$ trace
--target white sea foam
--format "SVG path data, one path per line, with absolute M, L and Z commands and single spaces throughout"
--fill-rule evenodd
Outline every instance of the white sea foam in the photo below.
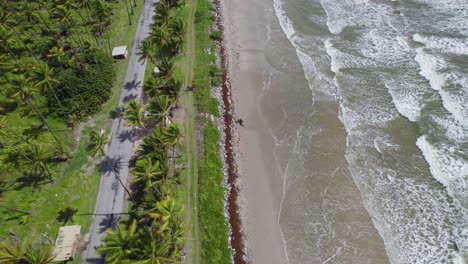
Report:
M 431 172 L 434 178 L 447 187 L 452 196 L 456 195 L 453 190 L 455 188 L 464 190 L 468 199 L 468 163 L 456 155 L 457 150 L 453 147 L 442 145 L 438 148 L 429 143 L 426 136 L 420 136 L 416 143 L 421 150 L 426 160 L 429 164 Z M 453 186 L 454 181 L 465 186 Z M 460 179 L 464 179 L 464 183 L 458 180 Z
M 426 48 L 437 50 L 441 52 L 460 54 L 468 54 L 468 44 L 465 39 L 459 38 L 453 38 L 433 36 L 427 36 L 419 34 L 413 34 L 413 40 L 424 44 Z
M 379 14 L 386 13 L 388 9 L 383 5 L 372 4 L 372 2 L 365 0 L 346 1 L 332 0 L 319 0 L 327 14 L 327 25 L 331 33 L 338 34 L 342 32 L 345 27 L 361 26 L 376 27 L 386 22 L 382 19 L 382 16 L 377 16 L 374 14 Z
M 392 263 L 451 263 L 458 256 L 451 246 L 454 240 L 464 253 L 468 247 L 463 239 L 468 230 L 450 225 L 461 222 L 443 189 L 434 188 L 434 181 L 428 177 L 427 166 L 421 155 L 413 154 L 404 156 L 409 146 L 398 145 L 384 130 L 397 118 L 397 111 L 411 121 L 418 122 L 427 103 L 434 99 L 427 96 L 434 93 L 431 88 L 439 93 L 449 113 L 429 120 L 434 127 L 445 128 L 444 140 L 464 143 L 467 133 L 463 125 L 464 116 L 462 91 L 446 90 L 447 85 L 457 84 L 464 88 L 463 76 L 447 70 L 448 64 L 444 59 L 427 53 L 426 49 L 438 49 L 444 52 L 459 53 L 463 50 L 463 45 L 446 39 L 427 38 L 422 35 L 414 35 L 413 40 L 426 45 L 424 49 L 415 49 L 416 45 L 408 45 L 409 40 L 401 42 L 419 28 L 413 24 L 404 25 L 404 29 L 398 29 L 400 19 L 390 18 L 392 11 L 388 5 L 377 4 L 364 0 L 319 0 L 327 15 L 327 25 L 333 36 L 325 37 L 304 35 L 294 29 L 293 24 L 284 11 L 281 0 L 274 0 L 276 14 L 286 35 L 295 48 L 312 91 L 316 91 L 320 83 L 326 83 L 327 89 L 336 89 L 340 106 L 340 118 L 347 132 L 347 158 L 352 176 L 361 191 L 366 206 L 379 233 L 383 237 L 385 246 Z M 451 192 L 456 198 L 468 185 L 459 176 L 468 170 L 460 148 L 446 144 L 430 145 L 425 136 L 418 139 L 418 146 L 431 166 L 430 171 L 438 181 L 450 184 Z M 320 64 L 328 65 L 335 74 L 331 81 L 320 72 Z M 359 27 L 358 32 L 344 32 L 346 27 Z M 327 63 L 323 63 L 322 49 L 331 60 Z M 435 12 L 440 12 L 445 4 L 439 3 Z M 446 50 L 439 49 L 444 43 L 451 43 Z M 454 23 L 458 18 L 442 23 Z M 410 143 L 417 153 L 416 143 Z M 430 86 L 421 76 L 430 81 Z M 323 227 L 313 226 L 314 230 Z M 323 19 L 311 19 L 318 22 Z M 407 16 L 404 21 L 412 19 Z M 342 38 L 341 33 L 347 37 Z
M 418 48 L 416 51 L 415 61 L 420 65 L 420 74 L 428 80 L 431 88 L 438 91 L 441 97 L 445 109 L 449 111 L 461 124 L 468 126 L 468 81 L 467 77 L 456 73 L 442 58 L 429 54 L 422 48 Z M 448 85 L 455 87 L 453 91 L 449 91 L 450 87 L 446 87 Z

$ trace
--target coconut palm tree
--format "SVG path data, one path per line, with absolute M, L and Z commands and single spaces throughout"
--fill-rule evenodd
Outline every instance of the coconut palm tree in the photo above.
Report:
M 65 117 L 65 113 L 62 105 L 55 92 L 55 87 L 56 87 L 60 84 L 59 80 L 55 78 L 55 75 L 54 68 L 48 67 L 50 66 L 46 63 L 40 63 L 34 70 L 33 78 L 36 82 L 36 86 L 44 93 L 51 93 L 54 97 L 61 110 L 63 116 L 64 115 Z
M 158 129 L 154 129 L 151 134 L 145 137 L 139 147 L 138 153 L 143 159 L 148 157 L 152 159 L 160 162 L 160 165 L 166 164 L 168 158 L 166 150 L 164 149 L 164 145 L 162 139 L 162 134 Z
M 183 136 L 177 123 L 171 123 L 165 130 L 163 136 L 163 142 L 168 145 L 172 147 L 175 147 L 176 145 L 180 145 L 180 138 L 183 137 Z
M 61 67 L 63 69 L 66 62 L 66 55 L 64 51 L 63 47 L 61 47 L 53 46 L 49 51 L 47 55 L 47 57 L 49 60 L 53 65 L 57 65 Z
M 135 247 L 137 240 L 137 232 L 136 234 L 137 226 L 135 219 L 128 227 L 127 230 L 122 224 L 117 224 L 115 230 L 109 229 L 106 230 L 106 236 L 102 240 L 105 244 L 96 249 L 98 253 L 104 256 L 106 263 L 113 264 L 119 264 L 124 262 L 135 249 Z
M 162 2 L 157 5 L 155 12 L 155 15 L 153 16 L 154 24 L 158 26 L 165 26 L 169 24 L 169 22 L 173 17 L 173 12 L 168 4 L 164 2 Z
M 132 263 L 139 264 L 160 264 L 171 263 L 177 260 L 171 256 L 171 245 L 170 241 L 154 230 L 149 227 L 145 227 L 141 233 L 141 238 L 138 242 L 138 260 Z
M 140 62 L 143 61 L 148 61 L 153 64 L 155 64 L 156 60 L 155 55 L 156 51 L 156 47 L 153 42 L 147 39 L 143 40 L 138 48 L 140 50 L 136 53 L 139 57 L 138 61 Z
M 24 253 L 24 262 L 19 262 L 21 263 L 36 264 L 43 264 L 56 263 L 53 261 L 54 257 L 52 253 L 52 248 L 54 248 L 50 245 L 41 245 L 33 246 L 29 245 L 26 249 Z
M 157 176 L 161 175 L 162 171 L 159 164 L 159 161 L 154 162 L 151 158 L 147 157 L 143 159 L 139 159 L 136 163 L 136 166 L 134 170 L 133 169 L 133 174 L 137 177 L 131 182 L 135 183 L 139 183 L 141 182 L 145 185 L 144 189 L 147 190 L 152 187 L 155 186 L 157 180 Z
M 164 81 L 160 78 L 156 77 L 157 78 L 153 77 L 150 78 L 144 82 L 143 86 L 143 90 L 145 94 L 151 97 L 155 97 L 156 95 L 160 95 L 163 90 L 165 86 L 165 85 Z
M 124 116 L 125 116 L 128 122 L 127 124 L 135 128 L 145 128 L 144 122 L 144 118 L 145 110 L 143 104 L 133 99 L 134 100 L 131 100 L 126 103 L 126 107 L 124 112 Z
M 23 255 L 23 251 L 20 246 L 19 244 L 15 245 L 12 246 L 5 243 L 1 243 L 0 246 L 0 263 L 20 263 L 24 260 Z
M 170 97 L 166 95 L 162 95 L 151 99 L 149 103 L 149 107 L 148 109 L 149 113 L 159 119 L 160 119 L 161 123 L 161 124 L 165 125 L 167 119 L 170 119 L 170 114 L 172 107 L 172 101 Z
M 160 72 L 159 71 L 158 77 L 162 78 L 163 79 L 168 80 L 172 78 L 175 68 L 174 62 L 172 59 L 164 57 L 158 61 L 157 66 Z
M 164 53 L 170 45 L 171 43 L 171 37 L 170 33 L 167 28 L 163 26 L 154 25 L 152 26 L 152 30 L 150 33 L 149 39 L 153 42 L 160 51 L 160 53 Z
M 26 150 L 26 156 L 33 161 L 34 169 L 34 175 L 38 176 L 42 173 L 45 173 L 50 182 L 54 182 L 53 181 L 52 175 L 48 167 L 48 162 L 51 156 L 49 150 L 45 149 L 41 144 L 30 144 Z
M 1 116 L 3 117 L 0 117 L 0 133 L 1 143 L 2 145 L 6 145 L 12 148 L 19 154 L 27 161 L 31 164 L 35 163 L 22 151 L 14 144 L 8 139 L 8 132 L 13 132 L 14 135 L 28 143 L 27 140 L 21 138 L 20 136 L 16 136 L 15 132 L 8 128 L 8 125 L 7 120 L 5 116 Z
M 56 142 L 59 142 L 45 118 L 32 100 L 33 97 L 37 90 L 34 86 L 30 78 L 28 78 L 21 74 L 22 75 L 16 75 L 11 78 L 10 85 L 17 91 L 13 95 L 13 97 L 24 103 L 28 104 L 39 118 L 44 126 L 46 126 L 50 133 L 53 137 Z
M 105 149 L 104 151 L 105 146 L 109 141 L 107 134 L 104 129 L 100 129 L 99 131 L 95 131 L 95 130 L 91 131 L 89 135 L 90 137 L 90 144 L 88 145 L 88 149 L 90 152 L 92 157 L 95 157 L 98 153 L 101 155 L 105 155 Z
M 157 203 L 155 207 L 156 207 L 156 212 L 153 213 L 149 213 L 150 216 L 156 219 L 158 219 L 162 222 L 168 222 L 171 228 L 172 224 L 178 222 L 178 220 L 180 220 L 184 207 L 173 198 L 168 195 L 169 196 L 166 196 L 164 200 Z

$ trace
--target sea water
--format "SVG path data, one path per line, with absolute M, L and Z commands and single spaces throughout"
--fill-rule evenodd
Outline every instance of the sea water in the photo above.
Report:
M 468 256 L 468 1 L 461 0 L 273 0 L 274 12 L 288 43 L 276 39 L 273 31 L 266 54 L 274 68 L 288 77 L 276 78 L 276 88 L 271 91 L 286 121 L 271 130 L 277 144 L 276 155 L 284 180 L 284 193 L 279 220 L 289 263 L 463 263 L 463 256 Z

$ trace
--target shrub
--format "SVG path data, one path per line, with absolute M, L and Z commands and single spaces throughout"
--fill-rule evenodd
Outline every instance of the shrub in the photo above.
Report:
M 218 30 L 216 30 L 212 32 L 210 36 L 212 39 L 217 40 L 218 40 L 218 41 L 222 39 L 222 31 Z
M 48 96 L 48 104 L 51 109 L 61 116 L 66 118 L 73 115 L 78 120 L 82 120 L 98 112 L 101 108 L 102 104 L 108 100 L 111 94 L 112 86 L 115 73 L 112 64 L 112 60 L 102 52 L 98 52 L 88 55 L 86 59 L 88 66 L 85 72 L 81 72 L 75 69 L 67 69 L 61 72 L 58 78 L 62 85 L 56 89 L 56 93 L 63 107 L 65 116 L 62 113 L 56 101 L 52 96 Z

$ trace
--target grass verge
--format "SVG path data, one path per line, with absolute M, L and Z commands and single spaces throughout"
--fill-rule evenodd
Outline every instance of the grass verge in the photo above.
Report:
M 202 263 L 231 263 L 231 252 L 228 242 L 229 229 L 224 212 L 224 197 L 225 189 L 224 184 L 223 164 L 220 155 L 220 146 L 219 144 L 220 134 L 218 130 L 211 121 L 207 121 L 204 131 L 203 139 L 204 155 L 200 163 L 199 194 L 199 209 L 201 232 L 202 252 Z
M 204 127 L 203 134 L 203 156 L 199 162 L 198 189 L 198 201 L 199 205 L 198 216 L 200 228 L 201 258 L 201 263 L 226 264 L 231 262 L 231 250 L 229 246 L 229 227 L 224 213 L 225 191 L 223 165 L 220 154 L 220 134 L 213 122 L 206 118 L 198 118 L 199 127 Z M 198 0 L 195 16 L 195 51 L 194 80 L 195 90 L 194 95 L 198 109 L 200 113 L 220 117 L 219 108 L 219 102 L 211 94 L 211 89 L 220 83 L 219 75 L 220 71 L 216 63 L 216 44 L 211 34 L 215 19 L 213 6 L 209 0 Z

